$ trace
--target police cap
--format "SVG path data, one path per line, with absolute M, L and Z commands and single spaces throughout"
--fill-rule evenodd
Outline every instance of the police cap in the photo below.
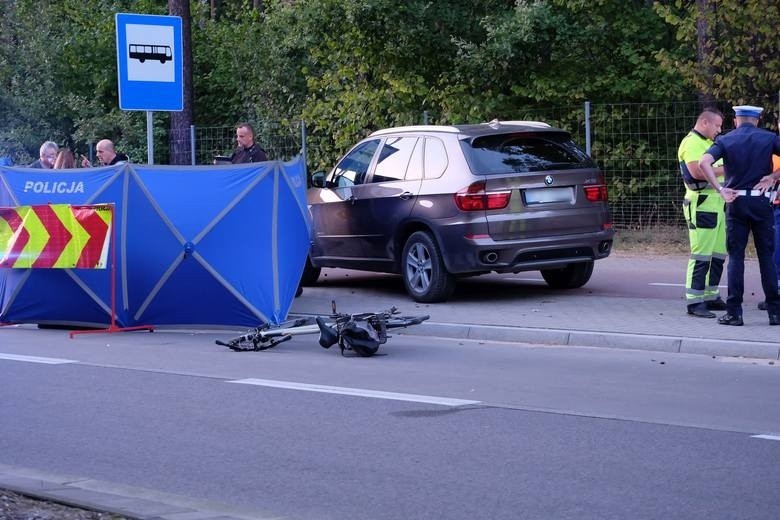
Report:
M 738 106 L 732 106 L 736 116 L 754 118 L 758 119 L 763 111 L 763 108 L 749 105 L 742 105 Z

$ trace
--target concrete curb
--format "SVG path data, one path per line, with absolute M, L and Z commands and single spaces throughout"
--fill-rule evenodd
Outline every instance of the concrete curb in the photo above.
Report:
M 780 344 L 764 342 L 723 340 L 704 338 L 592 331 L 579 331 L 560 329 L 468 324 L 454 324 L 428 321 L 407 329 L 400 329 L 402 334 L 412 336 L 431 336 L 458 339 L 513 342 L 552 345 L 580 346 L 695 354 L 717 356 L 744 357 L 776 360 L 780 360 Z
M 278 516 L 259 511 L 243 510 L 232 506 L 165 493 L 143 488 L 72 476 L 53 474 L 30 469 L 0 464 L 0 487 L 17 493 L 70 506 L 120 515 L 135 520 L 279 520 Z

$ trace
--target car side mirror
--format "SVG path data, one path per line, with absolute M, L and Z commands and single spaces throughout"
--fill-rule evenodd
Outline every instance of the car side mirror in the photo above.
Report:
M 312 187 L 322 188 L 326 188 L 326 173 L 323 171 L 319 171 L 312 174 L 311 179 L 311 183 Z

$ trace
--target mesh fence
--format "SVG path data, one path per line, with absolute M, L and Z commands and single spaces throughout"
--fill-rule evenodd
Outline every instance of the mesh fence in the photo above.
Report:
M 223 126 L 201 127 L 195 126 L 188 131 L 171 134 L 169 143 L 172 147 L 177 142 L 176 149 L 183 150 L 184 160 L 179 162 L 190 163 L 193 156 L 195 164 L 211 164 L 216 156 L 230 156 L 236 145 L 236 131 L 235 126 Z M 270 159 L 287 161 L 301 153 L 304 141 L 301 122 L 283 123 L 264 122 L 253 124 L 256 142 L 260 144 Z M 155 160 L 166 164 L 169 160 L 168 151 L 164 149 L 159 153 L 155 153 Z
M 570 132 L 576 143 L 587 149 L 605 173 L 608 182 L 610 205 L 615 227 L 622 229 L 644 229 L 667 226 L 684 227 L 681 207 L 684 191 L 679 171 L 677 152 L 680 141 L 690 130 L 704 105 L 696 101 L 686 102 L 614 104 L 588 104 L 558 107 L 531 107 L 518 109 L 516 119 L 542 121 Z M 274 123 L 255 123 L 256 139 L 272 159 L 289 160 L 306 148 L 306 139 L 302 121 L 288 124 Z M 211 164 L 215 155 L 229 155 L 235 146 L 235 127 L 195 127 L 188 136 L 175 136 L 190 143 L 194 134 L 195 164 Z M 777 111 L 769 108 L 762 119 L 762 125 L 777 132 Z M 723 126 L 723 133 L 734 128 L 729 104 L 715 103 L 726 115 Z
M 681 204 L 685 190 L 680 176 L 677 152 L 681 140 L 691 129 L 705 104 L 697 102 L 670 102 L 664 103 L 613 104 L 594 105 L 591 114 L 591 121 L 593 145 L 592 155 L 606 173 L 609 185 L 610 205 L 616 227 L 630 229 L 640 229 L 669 225 L 684 227 Z M 722 132 L 728 132 L 735 127 L 729 103 L 713 103 L 725 114 Z M 777 111 L 769 108 L 762 119 L 762 125 L 777 131 Z
M 684 225 L 681 208 L 684 190 L 680 175 L 677 154 L 680 141 L 692 127 L 700 109 L 697 103 L 669 103 L 663 104 L 614 104 L 593 106 L 591 121 L 593 146 L 591 154 L 606 174 L 609 186 L 610 205 L 616 227 L 639 229 L 661 225 Z
M 521 119 L 540 120 L 569 131 L 576 142 L 588 151 L 605 173 L 609 187 L 609 196 L 614 225 L 622 229 L 643 229 L 666 226 L 685 227 L 681 206 L 685 190 L 680 177 L 677 154 L 680 141 L 692 128 L 698 115 L 705 105 L 697 101 L 683 102 L 612 104 L 590 104 L 554 108 L 548 107 L 527 108 L 518 111 Z M 725 115 L 723 133 L 733 129 L 730 105 L 726 103 L 706 103 L 720 109 Z M 771 109 L 766 111 L 762 120 L 764 125 L 777 131 L 777 113 Z

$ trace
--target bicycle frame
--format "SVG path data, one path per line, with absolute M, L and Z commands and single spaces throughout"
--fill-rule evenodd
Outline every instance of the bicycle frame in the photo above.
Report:
M 332 302 L 333 314 L 326 317 L 318 316 L 314 317 L 315 323 L 309 323 L 310 319 L 299 319 L 276 326 L 265 325 L 248 331 L 242 335 L 225 342 L 216 339 L 216 344 L 227 347 L 235 351 L 258 351 L 270 349 L 294 336 L 310 334 L 319 334 L 319 343 L 324 349 L 338 343 L 343 356 L 345 351 L 352 351 L 362 357 L 369 357 L 377 352 L 379 346 L 388 340 L 387 329 L 402 328 L 421 323 L 429 318 L 429 315 L 417 316 L 398 316 L 398 310 L 394 307 L 386 311 L 371 313 L 344 314 L 335 312 L 335 302 Z

